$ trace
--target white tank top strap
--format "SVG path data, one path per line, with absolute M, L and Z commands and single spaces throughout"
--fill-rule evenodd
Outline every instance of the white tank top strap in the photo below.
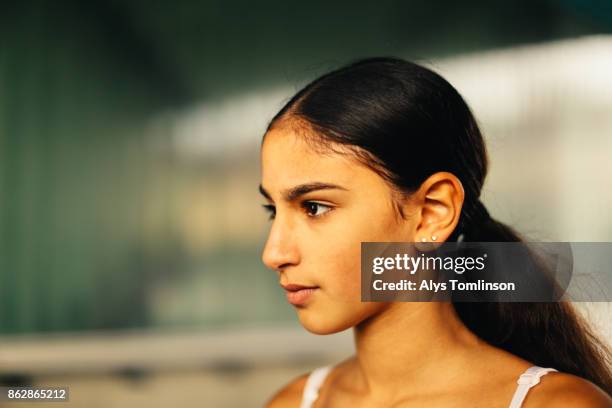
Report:
M 533 366 L 529 368 L 521 375 L 517 381 L 518 386 L 511 401 L 509 408 L 520 408 L 529 390 L 540 382 L 540 377 L 550 372 L 557 372 L 557 370 L 553 368 L 545 368 L 537 366 Z
M 558 372 L 553 368 L 545 368 L 537 366 L 532 366 L 521 375 L 517 381 L 518 386 L 511 401 L 509 408 L 520 408 L 529 390 L 540 382 L 540 378 L 550 372 Z M 300 408 L 311 408 L 319 395 L 319 390 L 325 379 L 333 367 L 331 364 L 327 366 L 320 367 L 312 371 L 307 379 L 304 389 Z
M 304 387 L 300 408 L 311 408 L 313 404 L 317 399 L 319 394 L 319 390 L 325 379 L 331 370 L 333 366 L 329 365 L 327 366 L 319 367 L 312 371 L 308 377 L 306 383 Z

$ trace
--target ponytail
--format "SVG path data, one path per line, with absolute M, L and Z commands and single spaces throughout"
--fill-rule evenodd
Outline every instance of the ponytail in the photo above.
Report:
M 608 345 L 596 336 L 593 330 L 583 317 L 579 315 L 571 303 L 565 301 L 555 302 L 484 302 L 479 303 L 465 302 L 454 302 L 453 304 L 460 318 L 470 330 L 487 342 L 542 367 L 552 367 L 560 371 L 581 377 L 592 382 L 609 394 L 612 394 L 612 356 Z M 519 234 L 510 227 L 492 218 L 482 203 L 478 200 L 471 212 L 471 223 L 461 230 L 461 240 L 476 242 L 524 242 Z M 544 264 L 537 264 L 544 268 Z

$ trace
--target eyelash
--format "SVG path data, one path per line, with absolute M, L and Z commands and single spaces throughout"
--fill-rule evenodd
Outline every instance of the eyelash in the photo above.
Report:
M 309 205 L 316 205 L 320 207 L 325 207 L 329 209 L 321 214 L 317 215 L 313 215 L 307 214 L 308 217 L 313 218 L 320 218 L 324 216 L 328 213 L 333 210 L 333 207 L 328 205 L 312 201 L 305 201 L 301 203 L 301 207 L 307 211 Z M 269 212 L 270 214 L 268 219 L 272 221 L 275 217 L 275 206 L 268 204 L 261 205 L 265 210 Z
M 269 214 L 269 215 L 268 219 L 270 220 L 274 219 L 275 212 L 275 208 L 273 205 L 267 204 L 263 204 L 262 206 Z

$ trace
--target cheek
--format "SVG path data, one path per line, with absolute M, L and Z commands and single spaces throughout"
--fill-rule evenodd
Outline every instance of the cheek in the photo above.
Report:
M 336 237 L 327 236 L 324 241 L 319 244 L 309 248 L 308 265 L 304 265 L 312 274 L 314 282 L 324 290 L 326 294 L 341 302 L 359 302 L 360 298 L 360 250 L 361 242 L 350 239 L 344 235 L 340 235 Z
M 336 241 L 332 244 L 322 246 L 317 253 L 318 255 L 308 269 L 313 268 L 315 278 L 314 282 L 320 286 L 321 290 L 313 303 L 306 308 L 298 309 L 298 313 L 301 324 L 312 333 L 321 334 L 327 334 L 336 333 L 352 327 L 381 310 L 384 304 L 373 302 L 361 302 L 361 284 L 360 259 L 361 245 L 359 241 L 345 239 Z
M 359 288 L 360 284 L 360 243 L 350 242 L 343 242 L 339 247 L 333 259 L 330 259 L 329 277 L 332 282 L 345 288 L 349 291 L 353 292 L 355 288 Z
M 306 270 L 310 271 L 313 282 L 322 287 L 327 296 L 332 297 L 334 301 L 354 307 L 361 302 L 361 242 L 369 242 L 403 240 L 398 238 L 402 235 L 390 214 L 383 208 L 365 208 L 352 210 L 350 216 L 335 220 L 333 224 L 326 225 L 320 231 L 310 230 L 301 232 L 303 237 L 310 236 L 304 243 L 310 243 L 303 247 Z M 377 210 L 372 213 L 381 215 L 374 217 L 365 215 L 369 210 Z
M 300 322 L 308 330 L 317 334 L 332 334 L 353 327 L 369 317 L 383 310 L 386 304 L 377 302 L 361 302 L 361 242 L 376 241 L 394 241 L 400 235 L 390 213 L 384 208 L 364 208 L 351 212 L 350 217 L 339 218 L 333 225 L 327 224 L 321 231 L 307 230 L 300 236 L 312 238 L 304 242 L 313 243 L 303 247 L 304 251 L 305 269 L 312 273 L 313 282 L 322 287 L 315 302 L 309 306 L 298 310 Z M 376 218 L 370 214 L 379 214 Z

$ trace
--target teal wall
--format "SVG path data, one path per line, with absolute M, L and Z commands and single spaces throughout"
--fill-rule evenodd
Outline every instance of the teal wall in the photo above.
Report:
M 129 326 L 147 323 L 147 315 L 142 298 L 146 280 L 140 214 L 154 172 L 143 128 L 147 118 L 163 105 L 164 96 L 143 80 L 139 72 L 132 72 L 119 64 L 109 47 L 81 26 L 57 26 L 52 16 L 53 10 L 41 3 L 39 7 L 26 9 L 14 19 L 4 18 L 0 39 L 0 331 L 5 333 Z M 133 275 L 108 292 L 104 289 L 126 271 Z

